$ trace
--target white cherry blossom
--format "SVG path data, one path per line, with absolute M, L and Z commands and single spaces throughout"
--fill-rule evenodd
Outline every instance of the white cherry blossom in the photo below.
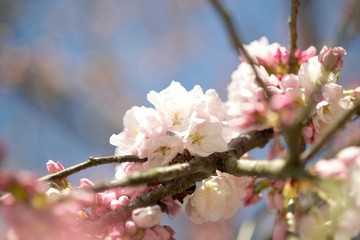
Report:
M 144 168 L 150 168 L 154 167 L 163 166 L 167 164 L 175 157 L 177 153 L 182 153 L 184 149 L 184 145 L 180 137 L 176 136 L 164 136 L 152 139 L 147 139 L 143 141 L 139 148 L 139 158 L 147 158 L 147 161 L 143 165 Z
M 247 182 L 247 178 L 238 177 L 217 171 L 217 176 L 212 176 L 202 181 L 193 194 L 185 199 L 184 209 L 191 220 L 196 223 L 200 223 L 208 221 L 217 221 L 221 219 L 226 219 L 231 217 L 242 204 L 242 199 L 245 195 L 245 189 Z
M 223 126 L 220 122 L 214 121 L 208 121 L 204 119 L 196 118 L 195 117 L 191 119 L 190 125 L 188 129 L 183 137 L 183 140 L 185 144 L 186 149 L 193 155 L 197 155 L 205 157 L 215 152 L 222 152 L 227 150 L 227 144 L 222 135 Z

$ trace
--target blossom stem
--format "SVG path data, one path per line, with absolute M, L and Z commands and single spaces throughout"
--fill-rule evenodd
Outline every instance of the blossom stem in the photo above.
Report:
M 301 161 L 304 163 L 311 159 L 333 136 L 338 130 L 348 122 L 348 120 L 356 114 L 359 115 L 360 111 L 360 101 L 358 101 L 353 105 L 355 106 L 335 121 L 331 128 L 328 129 L 314 144 L 308 151 L 304 152 L 301 156 Z
M 230 37 L 231 43 L 236 52 L 236 54 L 240 53 L 246 60 L 251 66 L 252 69 L 255 75 L 255 79 L 258 85 L 264 90 L 265 94 L 269 99 L 271 95 L 271 94 L 264 82 L 259 76 L 259 75 L 255 67 L 255 63 L 254 62 L 247 51 L 243 45 L 239 34 L 237 33 L 236 28 L 234 22 L 231 17 L 227 10 L 222 6 L 219 0 L 209 0 L 222 19 L 229 36 Z
M 44 176 L 39 179 L 41 181 L 52 181 L 57 179 L 61 179 L 88 168 L 100 165 L 112 163 L 134 162 L 144 162 L 148 159 L 139 159 L 138 157 L 131 155 L 127 155 L 125 156 L 117 156 L 95 157 L 89 157 L 86 161 L 76 165 L 70 167 L 58 172 Z
M 295 52 L 297 48 L 297 19 L 299 3 L 299 0 L 292 0 L 291 5 L 291 15 L 288 20 L 290 33 L 290 46 L 289 65 L 289 73 L 293 73 L 296 74 L 296 63 Z

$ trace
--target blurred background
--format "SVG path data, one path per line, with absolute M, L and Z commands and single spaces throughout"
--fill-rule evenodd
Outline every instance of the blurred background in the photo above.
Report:
M 122 118 L 126 110 L 135 105 L 151 106 L 146 100 L 146 94 L 151 90 L 160 91 L 169 85 L 172 80 L 180 81 L 189 91 L 197 83 L 204 89 L 215 88 L 225 102 L 227 94 L 226 90 L 231 74 L 239 63 L 238 57 L 230 45 L 227 34 L 217 14 L 206 0 L 158 0 L 150 1 L 128 0 L 119 1 L 103 0 L 61 0 L 28 1 L 24 0 L 0 0 L 0 164 L 2 169 L 25 169 L 45 174 L 45 163 L 50 159 L 61 162 L 67 167 L 86 160 L 88 156 L 105 156 L 113 154 L 114 147 L 109 144 L 109 136 L 122 130 Z M 333 46 L 341 44 L 347 51 L 339 82 L 349 88 L 360 84 L 360 68 L 358 58 L 360 54 L 360 2 L 355 0 L 320 0 L 316 1 L 302 0 L 299 12 L 299 47 L 305 49 L 312 44 L 320 50 L 323 45 Z M 290 1 L 278 0 L 225 0 L 224 4 L 230 11 L 246 44 L 265 35 L 271 42 L 277 42 L 288 47 L 288 18 L 290 10 Z M 233 239 L 242 219 L 257 216 L 260 206 L 241 212 L 228 224 L 216 224 L 217 231 L 230 236 L 210 234 L 207 239 Z M 175 226 L 177 239 L 203 239 L 194 236 L 209 234 L 208 230 L 202 232 L 200 227 L 193 228 L 185 218 L 167 219 L 167 224 Z M 75 185 L 81 177 L 85 176 L 96 182 L 113 178 L 114 169 L 114 165 L 89 170 L 71 177 Z M 265 239 L 269 231 L 260 231 L 253 239 Z M 214 226 L 206 225 L 203 229 L 213 229 Z

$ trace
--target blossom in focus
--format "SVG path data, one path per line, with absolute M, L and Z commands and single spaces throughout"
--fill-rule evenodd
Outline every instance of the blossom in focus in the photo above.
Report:
M 113 134 L 110 138 L 110 143 L 117 147 L 117 155 L 137 154 L 138 147 L 144 139 L 148 138 L 152 138 L 164 135 L 166 132 L 166 127 L 162 120 L 158 114 L 154 109 L 134 106 L 129 110 L 125 113 L 123 121 L 124 126 L 124 130 L 118 135 Z
M 195 110 L 194 102 L 198 94 L 202 94 L 202 90 L 198 87 L 194 87 L 192 91 L 189 92 L 178 82 L 173 81 L 168 88 L 165 89 L 158 93 L 154 91 L 150 91 L 150 92 L 147 96 L 148 101 L 153 104 L 160 115 L 169 128 L 169 130 L 176 133 L 185 131 L 188 127 L 191 116 Z
M 227 150 L 227 144 L 224 139 L 222 135 L 222 124 L 219 122 L 213 122 L 202 119 L 192 118 L 188 131 L 184 134 L 184 140 L 185 146 L 192 155 L 198 155 L 204 157 L 209 155 L 215 152 L 222 152 Z
M 142 166 L 146 169 L 153 167 L 163 166 L 166 165 L 175 157 L 177 153 L 182 153 L 184 149 L 184 145 L 180 137 L 176 136 L 163 136 L 153 139 L 146 139 L 140 144 L 138 156 L 141 158 L 147 157 L 147 161 Z

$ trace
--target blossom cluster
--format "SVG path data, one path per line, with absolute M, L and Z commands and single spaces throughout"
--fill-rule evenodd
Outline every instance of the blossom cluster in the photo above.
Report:
M 266 38 L 262 38 L 245 46 L 256 65 L 255 68 L 259 77 L 263 81 L 272 96 L 266 96 L 264 89 L 259 86 L 256 81 L 256 76 L 250 64 L 243 60 L 232 75 L 232 80 L 228 88 L 227 114 L 231 116 L 230 125 L 242 130 L 259 130 L 272 127 L 276 129 L 284 125 L 290 126 L 296 119 L 299 113 L 307 107 L 312 109 L 305 122 L 302 133 L 306 142 L 311 143 L 329 128 L 337 117 L 353 107 L 354 101 L 360 98 L 360 88 L 346 91 L 337 82 L 343 63 L 342 58 L 346 55 L 346 51 L 341 47 L 330 48 L 325 45 L 317 56 L 315 47 L 309 47 L 306 51 L 299 50 L 295 53 L 297 73 L 288 73 L 289 54 L 285 48 L 276 43 L 269 44 Z
M 177 153 L 183 153 L 185 148 L 192 155 L 207 156 L 214 152 L 222 152 L 227 150 L 227 145 L 223 135 L 223 125 L 224 111 L 221 100 L 215 90 L 210 89 L 204 93 L 200 86 L 196 85 L 191 91 L 188 91 L 178 82 L 173 81 L 168 88 L 160 92 L 151 91 L 147 96 L 148 101 L 153 104 L 155 108 L 138 107 L 136 106 L 127 111 L 124 117 L 124 129 L 120 134 L 111 136 L 110 143 L 117 147 L 116 153 L 120 155 L 129 154 L 135 155 L 141 158 L 148 158 L 143 167 L 148 168 L 166 165 L 175 157 Z
M 81 179 L 79 186 L 73 188 L 66 177 L 52 181 L 50 189 L 45 190 L 37 178 L 26 175 L 0 177 L 0 190 L 12 194 L 1 199 L 0 206 L 12 226 L 8 234 L 9 239 L 45 239 L 56 235 L 57 239 L 83 239 L 174 240 L 174 230 L 170 227 L 160 225 L 164 211 L 173 217 L 182 210 L 194 223 L 214 222 L 229 218 L 241 207 L 257 203 L 266 191 L 269 209 L 278 211 L 273 238 L 284 239 L 288 228 L 285 219 L 289 201 L 295 198 L 302 211 L 296 215 L 299 231 L 304 239 L 325 239 L 321 232 L 332 235 L 337 239 L 349 239 L 360 232 L 359 226 L 355 224 L 360 216 L 360 193 L 357 186 L 360 182 L 360 148 L 354 147 L 340 151 L 333 159 L 321 160 L 309 168 L 311 173 L 323 179 L 321 183 L 312 184 L 295 179 L 266 179 L 253 177 L 237 177 L 218 170 L 211 176 L 197 183 L 179 196 L 168 196 L 152 205 L 131 210 L 120 220 L 115 219 L 92 234 L 89 230 L 105 217 L 115 215 L 118 210 L 126 209 L 133 200 L 146 193 L 165 186 L 169 182 L 153 185 L 149 184 L 135 187 L 115 187 L 102 192 L 93 193 L 94 184 L 89 179 Z M 110 137 L 110 143 L 116 147 L 115 156 L 133 155 L 144 161 L 122 163 L 116 168 L 115 178 L 120 181 L 135 172 L 143 172 L 151 169 L 189 161 L 196 157 L 206 157 L 214 153 L 228 152 L 228 142 L 240 132 L 272 128 L 279 135 L 294 123 L 300 124 L 303 141 L 311 145 L 334 124 L 337 118 L 353 107 L 355 102 L 360 100 L 360 88 L 345 90 L 337 83 L 346 51 L 340 47 L 329 48 L 325 45 L 317 56 L 315 47 L 295 51 L 295 65 L 290 69 L 290 57 L 287 49 L 276 42 L 270 45 L 266 37 L 245 46 L 253 63 L 243 58 L 237 69 L 233 72 L 228 90 L 228 99 L 224 103 L 214 89 L 204 91 L 197 85 L 189 92 L 178 82 L 174 81 L 165 89 L 159 92 L 151 91 L 146 97 L 153 107 L 135 106 L 128 110 L 123 118 L 123 131 Z M 306 209 L 313 207 L 308 200 L 300 201 L 300 195 L 308 193 L 311 188 L 314 195 L 329 207 L 320 208 L 316 216 Z M 269 153 L 269 160 L 279 156 L 286 159 L 286 148 L 282 146 L 281 139 L 277 137 Z M 48 173 L 53 174 L 65 170 L 60 162 L 48 161 L 47 166 Z M 320 223 L 320 230 L 314 232 L 310 231 L 307 223 Z M 333 190 L 324 195 L 322 189 L 328 190 L 330 185 Z M 303 112 L 309 113 L 305 118 L 298 119 Z M 23 220 L 18 222 L 16 215 L 21 215 Z M 333 194 L 335 189 L 343 193 Z M 323 222 L 316 219 L 321 215 Z M 49 222 L 56 224 L 56 230 Z
M 110 143 L 116 146 L 116 154 L 121 155 L 131 154 L 148 159 L 143 163 L 125 163 L 120 166 L 116 174 L 118 180 L 135 171 L 143 171 L 152 167 L 169 165 L 177 154 L 190 154 L 190 158 L 196 156 L 204 157 L 216 152 L 223 152 L 227 150 L 227 142 L 230 138 L 227 129 L 227 119 L 224 105 L 215 90 L 211 89 L 204 92 L 197 84 L 191 91 L 187 91 L 179 82 L 173 81 L 168 88 L 160 92 L 151 91 L 146 97 L 156 108 L 134 107 L 127 111 L 124 117 L 124 129 L 120 134 L 111 136 Z M 202 181 L 196 189 L 194 193 L 186 197 L 182 207 L 193 222 L 215 221 L 231 217 L 236 210 L 242 205 L 242 201 L 245 178 L 237 177 L 218 171 L 216 175 Z M 212 196 L 213 201 L 204 201 L 204 197 Z M 208 211 L 210 203 L 213 211 Z

